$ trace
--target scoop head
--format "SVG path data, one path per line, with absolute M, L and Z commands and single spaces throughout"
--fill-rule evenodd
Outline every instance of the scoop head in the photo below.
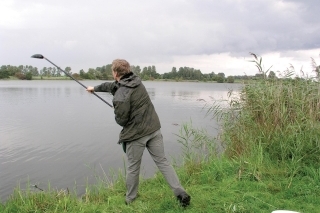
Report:
M 30 57 L 32 58 L 42 59 L 45 57 L 43 55 L 39 54 L 35 54 Z

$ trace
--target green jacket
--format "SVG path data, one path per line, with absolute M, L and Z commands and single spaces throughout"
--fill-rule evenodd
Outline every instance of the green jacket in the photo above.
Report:
M 150 134 L 160 129 L 161 127 L 159 119 L 154 107 L 149 96 L 145 87 L 142 83 L 139 77 L 130 72 L 122 77 L 119 81 L 111 82 L 106 82 L 94 87 L 94 92 L 110 92 L 113 96 L 113 102 L 115 117 L 116 122 L 123 127 L 119 137 L 119 143 L 134 141 L 135 140 Z

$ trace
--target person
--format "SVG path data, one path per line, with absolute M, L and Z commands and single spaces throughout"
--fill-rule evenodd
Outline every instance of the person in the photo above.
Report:
M 114 96 L 112 101 L 115 115 L 115 120 L 122 128 L 119 137 L 118 143 L 123 145 L 127 158 L 128 165 L 126 169 L 127 170 L 126 181 L 126 194 L 125 203 L 130 204 L 136 199 L 138 190 L 139 182 L 140 167 L 143 153 L 146 147 L 158 168 L 164 176 L 174 194 L 184 208 L 190 204 L 191 197 L 181 185 L 176 172 L 167 159 L 164 150 L 163 137 L 160 130 L 161 126 L 159 118 L 157 114 L 145 87 L 139 77 L 130 71 L 130 64 L 125 60 L 121 59 L 117 59 L 112 62 L 112 74 L 115 82 L 106 82 L 93 87 L 91 86 L 87 87 L 87 92 L 109 92 Z

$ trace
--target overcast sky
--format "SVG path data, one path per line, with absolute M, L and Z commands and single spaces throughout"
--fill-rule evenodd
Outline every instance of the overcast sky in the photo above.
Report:
M 320 65 L 320 23 L 319 14 L 320 4 L 318 0 L 142 0 L 40 0 L 0 0 L 0 65 L 31 65 L 39 68 L 53 66 L 44 60 L 30 59 L 31 55 L 38 53 L 42 54 L 63 69 L 68 66 L 75 72 L 109 64 L 116 58 L 122 58 L 128 60 L 130 64 L 144 66 L 155 65 L 158 73 L 170 72 L 173 66 L 178 68 L 185 66 L 201 69 L 202 73 L 223 72 L 227 75 L 255 75 L 257 71 L 253 63 L 247 62 L 252 59 L 249 52 L 261 55 L 266 69 L 273 65 L 272 70 L 277 71 L 283 71 L 291 64 L 295 67 L 298 75 L 301 68 L 307 73 L 311 73 L 311 56 Z

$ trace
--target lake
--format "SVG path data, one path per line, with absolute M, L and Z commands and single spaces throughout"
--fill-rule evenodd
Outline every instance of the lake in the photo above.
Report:
M 46 190 L 50 182 L 51 188 L 76 190 L 79 194 L 83 193 L 87 183 L 95 183 L 95 174 L 110 173 L 111 170 L 117 171 L 124 168 L 126 158 L 121 146 L 117 144 L 121 127 L 115 123 L 113 109 L 93 95 L 85 91 L 85 89 L 75 82 L 70 80 L 32 81 L 11 80 L 9 81 L 0 81 L 0 182 L 1 203 L 5 201 L 12 192 L 14 188 L 20 184 L 21 189 L 25 189 L 27 182 Z M 192 121 L 193 126 L 207 129 L 208 133 L 216 135 L 219 128 L 215 121 L 206 116 L 207 110 L 203 107 L 208 106 L 215 101 L 226 100 L 229 89 L 239 91 L 241 84 L 226 84 L 191 82 L 156 82 L 146 81 L 145 85 L 161 121 L 165 150 L 169 159 L 178 158 L 181 152 L 181 146 L 177 141 L 180 128 L 183 123 Z M 156 170 L 155 165 L 146 150 L 143 157 L 141 174 L 146 177 L 151 177 Z M 96 93 L 108 102 L 112 104 L 112 95 L 105 93 Z M 87 86 L 96 86 L 104 81 L 80 81 Z

